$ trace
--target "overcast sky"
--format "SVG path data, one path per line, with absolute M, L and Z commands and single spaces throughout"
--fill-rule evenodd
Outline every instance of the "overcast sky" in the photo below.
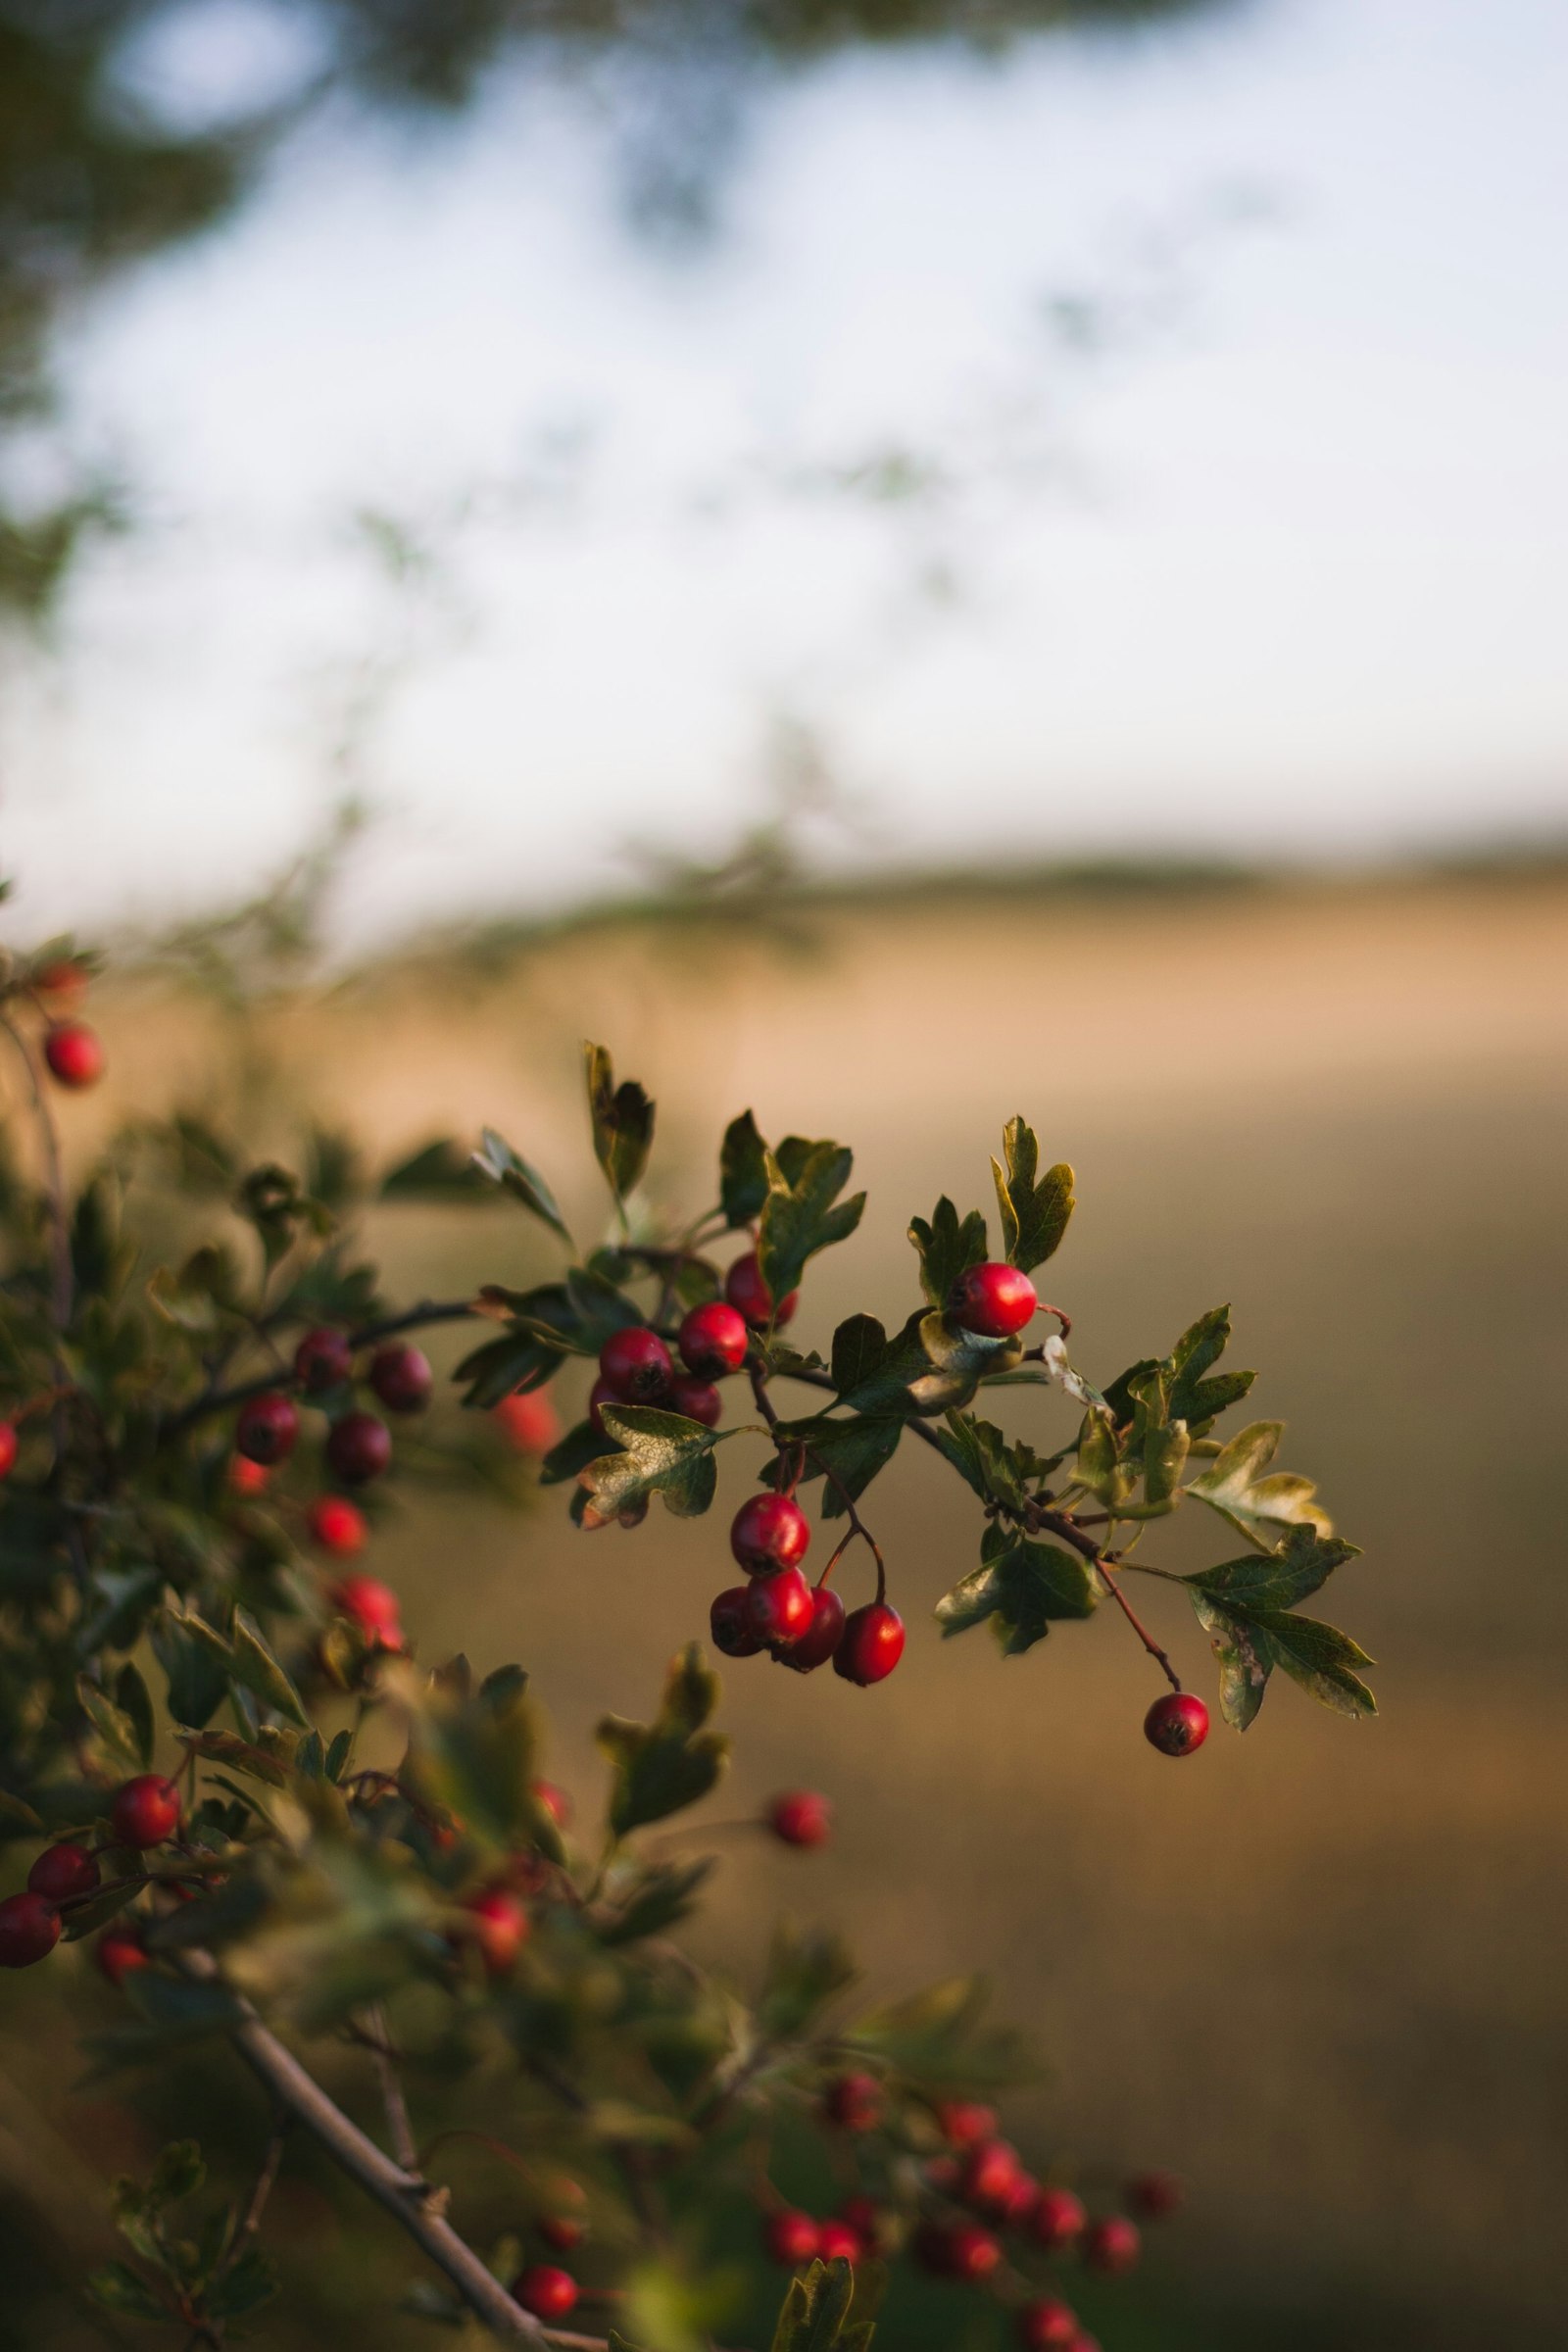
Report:
M 1559 824 L 1567 799 L 1568 13 L 1557 0 L 1260 0 L 1255 9 L 1117 47 L 1039 41 L 997 65 L 948 50 L 830 62 L 749 104 L 707 240 L 671 250 L 627 222 L 615 91 L 510 79 L 455 136 L 316 130 L 235 229 L 148 272 L 83 326 L 72 361 L 79 437 L 137 484 L 143 524 L 83 577 L 61 651 L 0 693 L 0 828 L 27 931 L 192 905 L 247 887 L 309 832 L 347 774 L 386 810 L 351 894 L 355 935 L 467 907 L 532 906 L 614 882 L 629 839 L 712 848 L 757 805 L 780 721 L 813 728 L 855 812 L 830 858 L 986 858 L 1176 848 L 1352 855 Z M 155 62 L 165 75 L 270 71 L 257 11 L 232 10 L 220 47 Z M 394 520 L 418 559 L 396 586 L 362 511 Z M 1087 349 L 1062 332 L 1092 296 Z

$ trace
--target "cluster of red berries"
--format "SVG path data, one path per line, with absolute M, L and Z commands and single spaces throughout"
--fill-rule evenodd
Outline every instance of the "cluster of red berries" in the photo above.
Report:
M 18 1969 L 35 1964 L 53 1952 L 63 1930 L 62 1910 L 97 1891 L 102 1880 L 96 1853 L 72 1840 L 51 1844 L 33 1861 L 24 1890 L 0 1901 L 0 1968 Z M 165 1843 L 179 1828 L 180 1804 L 175 1784 L 159 1774 L 144 1774 L 127 1781 L 117 1790 L 109 1808 L 110 1845 L 141 1852 Z M 120 1983 L 126 1967 L 147 1964 L 135 1930 L 122 1926 L 106 1930 L 97 1947 L 100 1964 L 113 1982 Z M 119 1959 L 121 1945 L 135 1951 L 134 1960 Z
M 464 1898 L 461 1907 L 465 1915 L 464 1926 L 451 1936 L 454 1948 L 474 1948 L 487 1975 L 495 1980 L 509 1976 L 533 1928 L 525 1897 L 538 1890 L 546 1875 L 537 1854 L 523 1851 L 513 1856 L 510 1871 Z M 564 1790 L 548 1781 L 536 1780 L 531 1783 L 532 1795 L 559 1827 L 564 1827 L 570 1817 L 570 1801 Z
M 750 1496 L 737 1513 L 730 1530 L 731 1550 L 750 1581 L 721 1592 L 710 1605 L 710 1622 L 713 1644 L 725 1655 L 739 1659 L 768 1650 L 775 1660 L 805 1674 L 831 1660 L 837 1675 L 863 1688 L 884 1680 L 897 1666 L 905 1645 L 904 1622 L 884 1599 L 846 1614 L 841 1598 L 826 1584 L 809 1585 L 799 1567 L 811 1540 L 808 1521 L 791 1494 L 765 1491 Z
M 324 1451 L 329 1469 L 345 1485 L 362 1485 L 385 1472 L 391 1462 L 391 1437 L 384 1422 L 371 1412 L 353 1406 L 332 1417 Z M 235 1443 L 239 1455 L 266 1470 L 287 1459 L 299 1438 L 300 1416 L 293 1396 L 282 1389 L 270 1389 L 247 1400 L 236 1420 Z M 366 1378 L 385 1409 L 402 1415 L 417 1412 L 428 1403 L 433 1376 L 428 1361 L 419 1349 L 399 1342 L 376 1350 Z M 353 1378 L 355 1349 L 347 1334 L 322 1327 L 307 1332 L 295 1351 L 294 1380 L 309 1397 L 324 1398 L 343 1389 Z

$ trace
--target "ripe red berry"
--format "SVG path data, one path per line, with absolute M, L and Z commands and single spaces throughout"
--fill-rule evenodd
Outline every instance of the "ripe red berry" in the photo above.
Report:
M 1016 2150 L 1007 2141 L 998 2138 L 985 2140 L 968 2151 L 960 2171 L 958 2194 L 963 2201 L 1000 2216 L 1008 2213 L 1015 2191 L 1025 2177 Z
M 599 1357 L 600 1375 L 620 1401 L 647 1404 L 662 1402 L 668 1395 L 674 1369 L 667 1348 L 656 1333 L 644 1326 L 632 1326 L 614 1332 L 605 1344 Z
M 760 1645 L 787 1648 L 813 1628 L 815 1611 L 812 1590 L 798 1568 L 790 1567 L 770 1576 L 755 1578 L 748 1589 L 747 1624 Z
M 38 1963 L 54 1949 L 61 1933 L 61 1919 L 53 1904 L 37 1891 L 25 1890 L 0 1900 L 0 1968 L 19 1969 Z
M 527 1911 L 515 1892 L 506 1887 L 492 1887 L 469 1897 L 464 1907 L 471 1924 L 467 1938 L 478 1948 L 486 1973 L 496 1978 L 510 1971 L 532 1927 Z
M 710 1631 L 715 1647 L 724 1655 L 734 1658 L 758 1655 L 764 1645 L 752 1630 L 750 1622 L 751 1586 L 743 1585 L 727 1589 L 714 1597 L 710 1610 Z
M 344 1497 L 329 1494 L 318 1497 L 307 1512 L 307 1526 L 312 1539 L 325 1551 L 338 1556 L 352 1556 L 364 1546 L 368 1531 L 366 1517 L 356 1504 Z
M 831 1804 L 823 1795 L 812 1791 L 788 1791 L 774 1798 L 763 1816 L 768 1827 L 780 1841 L 795 1847 L 814 1848 L 827 1842 L 831 1835 Z
M 771 2259 L 790 2268 L 802 2267 L 814 2259 L 819 2252 L 819 2228 L 813 2218 L 802 2211 L 787 2208 L 767 2216 L 763 2230 L 764 2246 Z
M 1018 2339 L 1025 2352 L 1070 2352 L 1079 2342 L 1078 2323 L 1071 2309 L 1056 2297 L 1045 2297 L 1022 2306 L 1015 2315 Z
M 947 2253 L 948 2275 L 968 2283 L 978 2283 L 990 2278 L 1002 2260 L 1002 2248 L 996 2237 L 978 2223 L 957 2223 L 947 2232 L 948 2244 Z
M 863 2073 L 852 2073 L 835 2078 L 828 2085 L 823 2096 L 823 2110 L 828 2120 L 842 2130 L 858 2133 L 872 2131 L 881 2119 L 884 2103 L 882 2088 L 876 2078 Z
M 967 1269 L 954 1284 L 947 1302 L 947 1314 L 959 1328 L 984 1337 L 999 1339 L 1013 1336 L 1031 1320 L 1038 1307 L 1037 1292 L 1026 1274 L 1007 1264 L 992 1261 Z
M 842 1638 L 845 1616 L 842 1602 L 830 1587 L 812 1587 L 812 1622 L 787 1650 L 779 1651 L 777 1661 L 803 1673 L 809 1672 L 827 1662 L 834 1654 Z
M 858 2231 L 843 2219 L 831 2218 L 820 2223 L 817 2234 L 817 2258 L 825 2262 L 842 2258 L 853 2265 L 863 2259 L 865 2249 Z
M 267 1467 L 238 1452 L 230 1457 L 226 1467 L 226 1478 L 229 1489 L 241 1497 L 252 1498 L 265 1491 L 269 1483 L 270 1473 Z
M 757 1253 L 752 1251 L 737 1259 L 728 1270 L 725 1282 L 725 1298 L 753 1329 L 765 1329 L 770 1322 L 780 1329 L 793 1319 L 799 1300 L 799 1291 L 789 1292 L 774 1310 L 772 1294 L 762 1277 Z
M 85 1848 L 73 1842 L 63 1842 L 45 1848 L 34 1861 L 28 1873 L 27 1888 L 56 1905 L 91 1892 L 100 1885 L 101 1875 L 97 1859 Z
M 1034 2207 L 1031 2224 L 1033 2234 L 1039 2244 L 1050 2252 L 1063 2251 L 1076 2242 L 1083 2232 L 1087 2218 L 1082 2204 L 1076 2196 L 1062 2188 L 1047 2186 L 1042 2189 Z
M 122 1922 L 107 1927 L 97 1939 L 94 1949 L 95 1963 L 109 1983 L 118 1987 L 127 1975 L 152 1965 L 143 1945 L 140 1931 L 129 1923 Z
M 514 2300 L 537 2319 L 544 2321 L 559 2320 L 568 2315 L 576 2304 L 578 2293 L 576 2282 L 564 2270 L 549 2265 L 534 2265 L 525 2269 L 514 2281 L 512 2291 Z
M 552 1399 L 544 1389 L 516 1393 L 502 1399 L 494 1409 L 496 1420 L 507 1440 L 517 1451 L 529 1456 L 541 1456 L 550 1451 L 559 1441 L 562 1434 L 560 1418 Z
M 15 1426 L 8 1421 L 0 1421 L 0 1481 L 8 1476 L 15 1463 L 18 1450 L 18 1439 Z
M 334 1474 L 348 1484 L 362 1484 L 385 1472 L 392 1458 L 391 1437 L 384 1423 L 370 1413 L 357 1409 L 344 1414 L 330 1427 L 325 1449 L 327 1462 Z
M 532 1794 L 558 1827 L 565 1828 L 571 1817 L 571 1805 L 569 1795 L 559 1787 L 544 1780 L 535 1780 L 531 1785 Z
M 1085 2262 L 1093 2269 L 1111 2276 L 1124 2274 L 1135 2266 L 1141 2250 L 1141 2237 L 1136 2226 L 1123 2216 L 1108 2216 L 1091 2224 L 1085 2235 L 1083 2253 Z
M 587 2235 L 587 2226 L 584 2221 L 561 2215 L 546 2215 L 539 2218 L 537 2225 L 539 2235 L 556 2251 L 570 2251 L 582 2243 Z
M 1173 2175 L 1166 2172 L 1153 2172 L 1137 2177 L 1127 2184 L 1126 2200 L 1134 2212 L 1149 2220 L 1165 2218 L 1177 2211 L 1184 2201 L 1183 2183 Z
M 810 1528 L 799 1506 L 789 1496 L 765 1491 L 749 1496 L 737 1512 L 730 1531 L 731 1551 L 739 1564 L 751 1575 L 767 1576 L 798 1565 L 809 1547 Z
M 334 1611 L 354 1624 L 369 1644 L 391 1652 L 403 1649 L 399 1597 L 387 1585 L 369 1575 L 354 1574 L 342 1578 L 333 1588 L 329 1596 Z
M 291 1397 L 275 1390 L 249 1399 L 240 1410 L 235 1426 L 235 1444 L 239 1452 L 253 1462 L 268 1468 L 285 1460 L 297 1441 L 300 1418 Z
M 1073 2339 L 1069 2352 L 1102 2352 L 1101 2341 L 1086 2331 L 1080 2331 Z
M 368 1377 L 371 1388 L 388 1410 L 403 1414 L 420 1411 L 428 1404 L 434 1378 L 429 1362 L 420 1350 L 409 1345 L 399 1344 L 380 1348 L 372 1359 Z
M 902 1619 L 889 1604 L 876 1601 L 849 1614 L 833 1659 L 834 1673 L 863 1688 L 880 1682 L 894 1671 L 905 1648 L 906 1631 Z
M 353 1348 L 345 1333 L 329 1328 L 318 1328 L 305 1333 L 296 1349 L 294 1362 L 296 1375 L 307 1392 L 316 1396 L 340 1385 L 350 1377 L 353 1364 Z
M 140 1850 L 157 1846 L 172 1836 L 180 1823 L 179 1793 L 173 1782 L 154 1773 L 134 1777 L 121 1787 L 112 1800 L 109 1817 L 115 1842 Z
M 722 1417 L 723 1403 L 719 1389 L 710 1383 L 692 1376 L 678 1375 L 673 1380 L 669 1401 L 671 1410 L 707 1427 L 716 1427 Z
M 949 2147 L 961 2153 L 995 2136 L 997 2122 L 995 2110 L 976 2101 L 949 2101 L 939 2105 L 935 2112 L 936 2122 Z
M 720 1300 L 711 1300 L 693 1308 L 684 1318 L 679 1328 L 677 1343 L 681 1356 L 690 1372 L 705 1380 L 715 1380 L 739 1369 L 744 1362 L 748 1344 L 748 1330 L 745 1318 L 734 1304 Z
M 85 1024 L 71 1019 L 54 1023 L 47 1032 L 44 1043 L 44 1054 L 49 1069 L 58 1082 L 74 1090 L 85 1089 L 95 1084 L 103 1072 L 106 1058 L 97 1033 Z
M 1144 1726 L 1145 1736 L 1153 1746 L 1165 1755 L 1178 1758 L 1191 1754 L 1203 1743 L 1209 1730 L 1209 1715 L 1205 1703 L 1195 1694 L 1183 1691 L 1172 1691 L 1157 1699 L 1147 1712 Z

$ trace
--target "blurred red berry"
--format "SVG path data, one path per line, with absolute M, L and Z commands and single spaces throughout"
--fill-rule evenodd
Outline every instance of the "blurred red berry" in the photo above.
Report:
M 849 2073 L 836 2078 L 827 2085 L 822 2101 L 824 2114 L 830 2122 L 842 2130 L 858 2133 L 866 2132 L 876 2128 L 883 2114 L 884 2097 L 881 2085 L 875 2078 L 863 2073 Z
M 285 1460 L 295 1445 L 299 1430 L 299 1415 L 292 1398 L 275 1390 L 251 1398 L 240 1408 L 235 1427 L 235 1446 L 242 1456 L 267 1468 Z
M 646 1326 L 634 1325 L 612 1333 L 602 1348 L 599 1359 L 600 1373 L 620 1401 L 645 1404 L 661 1403 L 668 1396 L 673 1371 L 670 1354 L 662 1340 Z
M 999 2216 L 1006 2213 L 1025 2175 L 1015 2149 L 1007 2141 L 995 2137 L 970 2148 L 960 2169 L 958 2195 L 963 2201 Z
M 842 1636 L 833 1657 L 834 1672 L 841 1677 L 863 1688 L 879 1683 L 894 1671 L 903 1653 L 906 1634 L 902 1620 L 892 1606 L 878 1601 L 852 1612 L 845 1622 Z
M 95 1856 L 85 1848 L 73 1842 L 62 1842 L 47 1847 L 37 1856 L 28 1872 L 27 1887 L 48 1902 L 57 1905 L 93 1891 L 101 1884 L 101 1872 Z
M 992 2276 L 1002 2260 L 1002 2248 L 996 2237 L 978 2223 L 958 2223 L 948 2231 L 948 2261 L 949 2275 L 967 2283 L 979 2283 Z
M 562 2252 L 573 2250 L 584 2241 L 587 2235 L 587 2224 L 581 2220 L 560 2215 L 547 2215 L 539 2218 L 537 2225 L 539 2234 L 555 2251 Z
M 94 1948 L 94 1960 L 99 1970 L 112 1985 L 120 1986 L 127 1975 L 151 1965 L 138 1929 L 130 1923 L 117 1923 L 106 1928 L 97 1939 Z
M 862 2260 L 865 2251 L 858 2234 L 846 2221 L 831 2217 L 821 2223 L 818 2230 L 817 2257 L 824 2262 L 842 2258 L 853 2265 Z
M 712 1300 L 692 1308 L 680 1325 L 676 1346 L 689 1372 L 705 1380 L 712 1381 L 739 1370 L 745 1359 L 748 1343 L 747 1320 L 732 1302 Z
M 764 1819 L 775 1837 L 788 1845 L 812 1849 L 826 1843 L 830 1838 L 832 1807 L 828 1799 L 815 1791 L 788 1791 L 774 1798 L 766 1809 Z
M 364 1546 L 368 1532 L 367 1522 L 360 1508 L 347 1498 L 335 1495 L 323 1495 L 314 1500 L 307 1514 L 307 1527 L 312 1538 L 323 1550 L 338 1556 L 352 1556 Z
M 104 1052 L 97 1034 L 85 1024 L 72 1020 L 63 1020 L 52 1025 L 47 1032 L 44 1043 L 44 1055 L 49 1069 L 59 1083 L 73 1090 L 84 1089 L 96 1084 L 106 1066 Z
M 348 1484 L 363 1484 L 385 1472 L 392 1460 L 391 1437 L 384 1423 L 367 1411 L 355 1409 L 335 1420 L 326 1439 L 325 1455 L 333 1474 Z
M 1132 2210 L 1146 2220 L 1155 2220 L 1167 2217 L 1180 2209 L 1184 2201 L 1183 2183 L 1169 2172 L 1152 2172 L 1136 2177 L 1127 2184 L 1126 2199 Z
M 724 1286 L 726 1299 L 753 1329 L 765 1329 L 770 1321 L 781 1328 L 793 1318 L 799 1299 L 798 1290 L 787 1293 L 774 1313 L 772 1294 L 762 1277 L 757 1253 L 753 1251 L 738 1258 L 728 1270 Z
M 808 2264 L 817 2256 L 819 2249 L 818 2224 L 808 2215 L 798 2210 L 788 2208 L 767 2216 L 763 2228 L 764 2244 L 771 2259 L 790 2268 L 797 2268 Z
M 0 1480 L 8 1477 L 16 1461 L 18 1449 L 18 1438 L 15 1426 L 10 1421 L 0 1421 Z
M 1076 2196 L 1062 2188 L 1048 2186 L 1042 2188 L 1032 2216 L 1031 2227 L 1037 2242 L 1048 2251 L 1056 2252 L 1064 2250 L 1076 2242 L 1083 2233 L 1087 2218 L 1082 2204 Z
M 542 1389 L 515 1393 L 503 1398 L 494 1409 L 495 1418 L 508 1442 L 516 1451 L 529 1456 L 542 1456 L 552 1450 L 563 1435 L 558 1412 L 547 1391 Z
M 570 1798 L 563 1788 L 545 1780 L 535 1780 L 532 1784 L 532 1794 L 558 1827 L 564 1828 L 570 1820 L 571 1810 Z
M 180 1806 L 178 1791 L 173 1782 L 158 1774 L 146 1774 L 129 1779 L 117 1791 L 110 1806 L 109 1819 L 115 1842 L 143 1851 L 167 1841 L 179 1826 Z
M 471 1925 L 467 1938 L 477 1947 L 487 1974 L 495 1978 L 510 1972 L 532 1927 L 526 1908 L 514 1890 L 507 1887 L 492 1887 L 467 1898 L 464 1906 Z
M 1137 2264 L 1141 2248 L 1140 2232 L 1132 2222 L 1121 2216 L 1109 2216 L 1092 2223 L 1085 2233 L 1083 2255 L 1085 2262 L 1093 2269 L 1111 2276 L 1125 2274 Z
M 237 1452 L 230 1456 L 226 1468 L 226 1477 L 229 1490 L 243 1497 L 252 1498 L 264 1492 L 268 1486 L 270 1478 L 269 1470 L 264 1464 L 254 1461 L 244 1454 Z
M 1021 2306 L 1016 2315 L 1016 2329 L 1019 2342 L 1027 2352 L 1068 2352 L 1080 2342 L 1077 2318 L 1067 2305 L 1055 2297 L 1045 2297 Z
M 935 2120 L 949 2148 L 961 2152 L 977 2146 L 995 2135 L 997 2123 L 996 2110 L 977 2102 L 952 2101 L 940 2104 L 935 2111 Z
M 1192 1753 L 1205 1741 L 1209 1727 L 1209 1715 L 1205 1703 L 1194 1693 L 1171 1691 L 1155 1701 L 1146 1715 L 1144 1729 L 1147 1740 L 1164 1755 L 1180 1758 Z
M 52 1952 L 62 1932 L 58 1910 L 39 1892 L 28 1889 L 0 1900 L 0 1968 L 16 1970 L 34 1965 Z
M 315 1396 L 340 1385 L 350 1377 L 353 1365 L 353 1348 L 346 1335 L 335 1329 L 319 1328 L 306 1332 L 297 1347 L 294 1361 L 296 1375 L 307 1392 Z
M 369 1643 L 384 1650 L 399 1651 L 404 1644 L 398 1596 L 386 1584 L 368 1575 L 353 1574 L 339 1580 L 328 1596 L 335 1613 L 349 1620 Z
M 546 2265 L 534 2265 L 524 2270 L 514 2281 L 512 2291 L 514 2300 L 537 2319 L 544 2321 L 558 2320 L 569 2315 L 578 2298 L 578 2287 L 570 2275 L 562 2269 Z
M 373 1392 L 388 1410 L 401 1414 L 408 1414 L 423 1410 L 428 1403 L 433 1386 L 433 1374 L 428 1360 L 418 1348 L 406 1344 L 399 1344 L 380 1348 L 372 1358 L 368 1378 Z

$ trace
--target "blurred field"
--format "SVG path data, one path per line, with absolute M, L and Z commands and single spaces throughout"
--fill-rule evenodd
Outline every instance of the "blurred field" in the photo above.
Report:
M 838 1798 L 843 1835 L 813 1860 L 736 1850 L 709 1941 L 744 1966 L 781 1905 L 844 1923 L 879 1985 L 983 1965 L 1055 2064 L 1017 2133 L 1102 2162 L 1173 2163 L 1193 2183 L 1193 2214 L 1159 2244 L 1139 2293 L 1103 2305 L 1106 2352 L 1248 2344 L 1374 2352 L 1561 2345 L 1568 2182 L 1567 1843 L 1560 1751 L 1568 1597 L 1559 1528 L 1568 1105 L 1568 884 L 1545 881 L 996 904 L 963 899 L 835 908 L 779 941 L 717 923 L 567 936 L 494 974 L 406 966 L 267 1018 L 279 1068 L 308 1068 L 315 1105 L 388 1149 L 492 1122 L 549 1170 L 585 1227 L 599 1214 L 577 1102 L 576 1037 L 599 1035 L 661 1100 L 660 1186 L 697 1205 L 723 1119 L 750 1101 L 764 1129 L 843 1137 L 872 1197 L 862 1231 L 808 1291 L 800 1330 L 819 1344 L 850 1305 L 900 1319 L 915 1296 L 905 1224 L 949 1189 L 962 1207 L 990 1200 L 986 1152 L 1018 1108 L 1078 1170 L 1079 1213 L 1050 1278 L 1092 1377 L 1162 1348 L 1199 1310 L 1232 1298 L 1238 1361 L 1261 1365 L 1257 1409 L 1289 1420 L 1287 1466 L 1309 1470 L 1365 1558 L 1336 1580 L 1334 1610 L 1380 1659 L 1381 1721 L 1349 1726 L 1278 1687 L 1244 1744 L 1222 1731 L 1186 1770 L 1156 1759 L 1139 1739 L 1148 1662 L 1109 1614 L 1004 1666 L 981 1637 L 942 1649 L 927 1609 L 972 1558 L 972 1513 L 909 1444 L 868 1504 L 913 1632 L 906 1667 L 879 1692 L 736 1666 L 728 1709 L 741 1748 L 721 1811 L 802 1780 Z M 555 1508 L 509 1520 L 474 1507 L 435 1523 L 411 1514 L 388 1549 L 427 1655 L 452 1642 L 529 1663 L 557 1723 L 564 1777 L 588 1788 L 594 1714 L 642 1707 L 674 1642 L 696 1630 L 723 1573 L 723 1519 L 579 1538 Z M 53 2189 L 38 2186 L 36 2050 L 7 2058 L 0 2120 L 8 2248 L 58 2267 L 106 2250 L 95 2201 L 107 2112 L 54 2101 Z M 519 1210 L 471 1216 L 381 1211 L 373 1238 L 400 1288 L 533 1274 L 550 1261 Z M 146 989 L 103 1007 L 121 1103 L 210 1095 L 216 1016 Z M 379 2308 L 409 2266 L 371 2228 L 388 2267 L 333 2324 L 340 2345 L 424 2341 Z M 1157 1592 L 1149 1606 L 1205 1688 L 1201 1637 Z M 64 2347 L 129 2340 L 78 2318 L 47 2339 Z M 262 2343 L 305 2341 L 263 2317 Z M 1183 1555 L 1207 1529 L 1162 1539 Z

